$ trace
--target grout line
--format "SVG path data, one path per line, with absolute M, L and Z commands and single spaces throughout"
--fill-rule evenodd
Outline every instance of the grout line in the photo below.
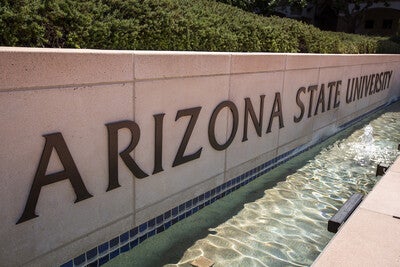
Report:
M 228 89 L 228 100 L 231 101 L 232 99 L 231 91 L 232 83 L 232 64 L 233 64 L 232 60 L 232 56 L 230 53 L 229 58 L 229 72 Z M 224 175 L 223 179 L 224 183 L 226 181 L 227 171 L 227 157 L 229 146 L 228 148 L 224 150 L 224 167 L 223 169 Z M 228 136 L 229 120 L 229 112 L 227 112 L 226 115 L 226 123 L 225 140 L 228 140 Z M 232 126 L 234 125 L 234 121 L 232 118 Z
M 18 92 L 25 91 L 29 91 L 48 90 L 64 89 L 73 88 L 77 88 L 82 89 L 86 87 L 95 87 L 107 85 L 116 85 L 121 84 L 134 83 L 134 81 L 132 80 L 125 80 L 121 81 L 106 82 L 94 83 L 73 84 L 52 85 L 46 86 L 26 87 L 10 88 L 0 89 L 0 93 Z
M 132 72 L 133 78 L 132 76 L 134 83 L 133 81 L 132 96 L 132 106 L 133 104 L 132 111 L 133 121 L 137 120 L 136 119 L 136 91 L 135 72 L 135 66 L 136 56 L 133 52 L 132 57 L 133 74 Z M 136 213 L 137 215 L 136 206 L 136 179 L 132 177 L 132 199 L 133 217 L 133 221 L 135 225 L 136 223 Z M 133 157 L 135 160 L 136 156 L 136 149 L 134 149 L 133 153 Z
M 283 99 L 285 95 L 285 86 L 286 72 L 287 60 L 287 56 L 285 56 L 285 61 L 283 74 L 282 83 L 282 91 L 281 99 Z M 280 134 L 283 128 L 278 128 L 278 130 L 277 135 L 278 133 L 277 142 L 276 155 L 278 152 L 278 148 L 280 145 L 279 140 L 280 142 Z
M 304 68 L 299 68 L 287 69 L 287 59 L 288 55 L 285 55 L 285 65 L 283 69 L 277 69 L 261 71 L 231 73 L 230 71 L 226 73 L 205 74 L 201 75 L 174 76 L 168 77 L 163 77 L 141 78 L 137 79 L 135 76 L 133 80 L 126 80 L 106 82 L 94 83 L 69 84 L 45 85 L 46 86 L 41 85 L 32 87 L 26 87 L 8 88 L 0 89 L 0 93 L 3 92 L 28 91 L 34 90 L 53 89 L 62 89 L 74 87 L 82 87 L 95 86 L 106 85 L 119 84 L 150 81 L 169 80 L 176 79 L 195 78 L 216 77 L 221 76 L 232 75 L 232 76 L 236 75 L 270 73 L 307 70 L 318 69 L 318 70 L 323 69 L 333 68 L 348 67 L 360 66 L 362 70 L 364 66 L 380 64 L 381 63 L 370 63 L 349 65 L 331 66 L 327 66 L 315 68 L 316 67 Z M 387 62 L 381 64 L 392 63 L 397 63 L 395 62 Z M 135 54 L 132 55 L 135 57 Z

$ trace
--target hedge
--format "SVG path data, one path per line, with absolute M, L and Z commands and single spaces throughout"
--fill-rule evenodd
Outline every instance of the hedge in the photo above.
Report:
M 209 0 L 93 0 L 89 1 L 71 0 L 0 0 L 0 45 L 5 46 L 82 48 L 143 50 L 182 50 L 205 51 L 279 52 L 328 53 L 400 53 L 400 44 L 392 39 L 322 31 L 310 25 L 294 20 L 275 17 L 264 17 L 244 11 L 235 7 Z

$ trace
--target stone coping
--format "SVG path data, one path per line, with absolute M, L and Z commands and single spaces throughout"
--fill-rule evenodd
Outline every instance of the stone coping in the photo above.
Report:
M 325 248 L 312 266 L 316 267 L 325 266 L 400 266 L 400 160 L 399 156 L 386 173 L 375 186 L 373 189 Z

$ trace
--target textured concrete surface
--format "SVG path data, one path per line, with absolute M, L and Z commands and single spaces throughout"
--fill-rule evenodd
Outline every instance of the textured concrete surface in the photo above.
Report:
M 9 266 L 53 266 L 64 263 L 101 244 L 209 190 L 290 150 L 323 136 L 333 134 L 338 126 L 400 95 L 400 55 L 333 55 L 297 54 L 124 51 L 0 47 L 0 214 L 7 214 L 0 221 L 0 263 Z M 24 210 L 45 145 L 45 135 L 61 133 L 85 185 L 92 197 L 75 203 L 76 195 L 69 180 L 54 181 L 41 187 L 35 211 L 39 217 L 16 224 Z M 137 178 L 118 155 L 119 187 L 107 191 L 109 180 L 109 135 L 106 124 L 132 120 L 140 127 L 139 140 L 129 155 L 148 176 Z M 220 150 L 212 148 L 209 139 L 210 120 L 219 103 L 229 102 L 237 108 L 237 132 L 228 148 Z M 346 82 L 350 78 L 390 70 L 394 72 L 391 88 L 349 104 L 346 103 Z M 202 148 L 200 157 L 173 167 L 173 162 L 192 117 L 177 112 L 201 107 L 189 139 L 184 147 L 183 155 L 190 155 Z M 212 125 L 216 141 L 222 145 L 230 138 L 234 114 L 226 106 L 217 112 L 216 124 Z M 329 91 L 326 84 L 342 80 L 340 107 L 328 109 Z M 59 152 L 54 147 L 45 169 L 47 177 L 64 169 Z M 118 133 L 118 152 L 124 151 L 130 144 L 132 133 L 123 127 Z M 159 130 L 163 136 L 157 147 L 155 141 L 155 115 L 163 114 L 162 126 Z M 372 208 L 380 197 L 372 194 L 365 204 Z M 246 114 L 245 98 L 250 99 L 254 115 Z M 154 172 L 157 150 L 163 171 Z M 393 191 L 384 202 L 398 201 L 398 195 Z M 391 189 L 398 185 L 395 179 L 381 186 Z M 388 205 L 384 212 L 398 213 L 396 207 Z M 248 120 L 247 134 L 248 140 L 243 140 L 246 115 Z M 293 121 L 301 113 L 300 102 L 305 110 L 301 121 Z M 261 95 L 265 97 L 262 120 L 260 113 Z M 257 134 L 255 125 L 259 119 L 261 134 Z M 277 94 L 282 102 L 278 106 L 274 105 Z M 325 94 L 321 94 L 321 84 L 325 84 Z M 396 165 L 390 172 L 398 171 L 400 167 Z M 278 124 L 281 115 L 284 126 Z M 306 89 L 297 95 L 301 86 Z M 309 87 L 319 88 L 312 92 Z M 271 120 L 271 130 L 267 130 Z
M 384 176 L 380 180 L 374 188 L 342 227 L 313 264 L 314 267 L 339 266 L 400 266 L 400 160 L 400 156 Z

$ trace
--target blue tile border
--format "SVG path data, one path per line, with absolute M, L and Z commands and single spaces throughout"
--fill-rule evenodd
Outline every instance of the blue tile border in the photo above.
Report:
M 319 140 L 313 144 L 308 144 L 295 148 L 248 171 L 190 200 L 185 202 L 146 222 L 92 249 L 61 265 L 61 267 L 90 266 L 100 266 L 122 253 L 126 252 L 130 250 L 151 237 L 166 230 L 174 224 L 190 216 L 219 199 L 227 195 L 282 164 L 304 152 L 316 146 L 330 137 L 330 136 Z M 335 134 L 364 119 L 370 115 L 400 100 L 398 97 L 396 100 L 378 107 L 364 114 L 341 125 Z

